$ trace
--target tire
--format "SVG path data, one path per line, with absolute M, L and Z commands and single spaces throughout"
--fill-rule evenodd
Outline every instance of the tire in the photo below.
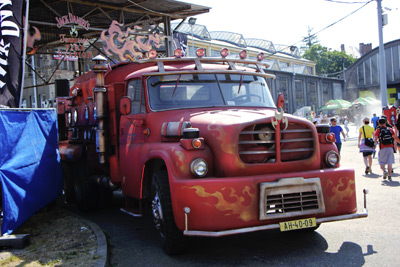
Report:
M 74 203 L 75 201 L 74 185 L 74 181 L 72 172 L 72 168 L 71 163 L 62 161 L 63 184 L 63 188 L 64 200 L 67 203 Z
M 98 186 L 95 182 L 91 180 L 87 170 L 86 164 L 86 160 L 83 160 L 75 166 L 74 171 L 74 192 L 77 208 L 82 211 L 88 211 L 93 210 L 97 208 Z
M 169 255 L 174 255 L 183 253 L 187 248 L 187 239 L 177 227 L 174 220 L 169 184 L 168 176 L 166 171 L 160 171 L 153 174 L 152 185 L 152 190 L 151 209 L 154 223 L 161 236 L 163 250 Z

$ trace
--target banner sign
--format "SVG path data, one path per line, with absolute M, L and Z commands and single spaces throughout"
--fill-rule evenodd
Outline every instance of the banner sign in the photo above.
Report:
M 25 13 L 26 6 L 24 0 L 0 0 L 0 21 L 1 19 L 0 28 L 0 105 L 3 105 L 11 107 L 18 107 L 20 92 L 22 86 L 23 42 L 23 16 Z

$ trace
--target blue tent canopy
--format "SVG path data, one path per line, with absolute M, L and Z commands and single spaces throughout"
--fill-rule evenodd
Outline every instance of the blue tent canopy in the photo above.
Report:
M 39 210 L 49 204 L 59 196 L 62 190 L 62 175 L 60 163 L 60 158 L 58 150 L 57 115 L 55 109 L 26 110 L 19 110 L 5 109 L 0 111 L 0 175 L 2 190 L 3 220 L 1 227 L 2 234 L 10 234 L 20 226 Z

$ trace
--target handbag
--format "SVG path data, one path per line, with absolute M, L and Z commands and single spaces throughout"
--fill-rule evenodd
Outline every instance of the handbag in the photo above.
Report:
M 366 146 L 371 147 L 375 146 L 374 145 L 374 140 L 371 138 L 366 138 L 364 126 L 362 127 L 363 129 L 365 140 L 364 142 Z

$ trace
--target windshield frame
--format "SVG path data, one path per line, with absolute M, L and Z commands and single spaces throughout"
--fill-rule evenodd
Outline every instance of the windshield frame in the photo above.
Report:
M 269 88 L 265 78 L 274 78 L 270 74 L 255 72 L 233 71 L 226 71 L 222 70 L 217 72 L 205 71 L 199 72 L 187 71 L 179 72 L 147 73 L 146 86 L 148 103 L 150 110 L 154 111 L 177 110 L 181 109 L 222 107 L 229 108 L 276 108 Z M 195 103 L 191 99 L 195 96 L 192 94 L 190 100 L 188 97 L 189 86 L 195 87 L 197 84 L 203 88 L 205 84 L 212 85 L 208 87 L 209 100 L 198 98 L 199 105 L 187 105 Z M 178 100 L 174 101 L 173 97 L 179 98 L 174 94 L 179 94 L 180 89 L 181 91 L 186 83 L 184 104 Z M 237 98 L 245 100 L 252 98 L 252 101 L 243 102 L 239 104 L 239 101 L 233 99 L 236 92 Z M 255 93 L 251 93 L 252 90 L 258 90 L 260 95 L 258 97 Z M 164 108 L 159 102 L 165 103 Z M 203 94 L 203 98 L 207 96 Z M 254 100 L 255 98 L 260 102 Z

